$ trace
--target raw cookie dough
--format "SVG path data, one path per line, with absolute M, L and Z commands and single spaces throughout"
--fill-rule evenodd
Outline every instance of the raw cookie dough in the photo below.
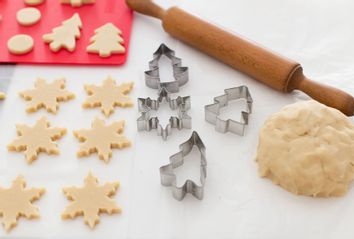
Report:
M 33 49 L 34 45 L 34 42 L 32 37 L 28 35 L 24 34 L 19 34 L 10 38 L 7 43 L 7 47 L 10 53 L 17 55 L 21 55 L 25 54 L 29 52 Z
M 93 153 L 97 152 L 100 159 L 108 163 L 112 155 L 112 148 L 120 148 L 129 147 L 131 144 L 129 140 L 123 135 L 124 126 L 125 122 L 123 120 L 114 122 L 106 126 L 104 120 L 96 118 L 92 124 L 92 129 L 83 129 L 74 131 L 74 136 L 79 139 L 80 142 L 83 142 L 80 145 L 80 149 L 77 154 L 79 158 L 80 157 L 87 156 Z
M 71 4 L 72 7 L 79 7 L 85 4 L 94 4 L 95 2 L 95 0 L 61 0 L 61 3 L 64 4 Z
M 110 76 L 104 81 L 102 86 L 90 85 L 85 85 L 84 87 L 86 91 L 89 96 L 83 104 L 83 108 L 89 108 L 100 107 L 103 114 L 107 117 L 114 112 L 114 107 L 116 106 L 125 107 L 129 107 L 134 105 L 130 98 L 126 96 L 132 89 L 134 84 L 133 82 L 126 83 L 120 84 L 122 85 L 117 86 L 116 82 Z
M 17 225 L 19 217 L 23 216 L 28 219 L 38 218 L 39 216 L 38 208 L 31 204 L 40 198 L 44 194 L 45 190 L 44 188 L 34 188 L 26 189 L 26 183 L 22 176 L 18 176 L 12 183 L 12 186 L 9 188 L 4 188 L 0 187 L 0 214 L 2 218 L 2 223 L 5 228 L 5 230 L 9 232 L 13 227 Z
M 28 90 L 20 92 L 20 96 L 24 98 L 27 101 L 29 101 L 26 111 L 30 113 L 36 111 L 41 108 L 45 108 L 48 112 L 52 113 L 56 113 L 59 108 L 59 102 L 63 101 L 67 101 L 76 97 L 74 94 L 66 90 L 65 89 L 65 79 L 59 79 L 52 82 L 48 83 L 44 80 L 39 78 L 35 83 L 35 89 Z
M 31 7 L 27 7 L 29 8 L 24 8 L 19 10 L 16 15 L 17 22 L 21 25 L 26 26 L 30 26 L 36 24 L 41 18 L 41 13 L 38 9 Z
M 15 151 L 19 152 L 24 151 L 26 160 L 29 164 L 33 162 L 38 156 L 39 152 L 44 152 L 48 154 L 59 154 L 59 151 L 57 145 L 54 141 L 61 138 L 62 136 L 66 134 L 66 129 L 62 128 L 54 128 L 50 127 L 50 124 L 45 117 L 40 118 L 33 127 L 22 124 L 16 125 L 17 132 L 18 138 L 13 141 L 8 147 L 8 151 Z
M 81 34 L 80 31 L 82 27 L 82 24 L 81 19 L 78 13 L 75 13 L 70 19 L 63 21 L 62 25 L 53 29 L 51 33 L 43 35 L 43 40 L 45 43 L 49 43 L 50 49 L 54 52 L 56 52 L 63 48 L 69 51 L 69 52 L 73 52 L 75 50 L 76 46 L 76 40 L 80 38 Z
M 95 225 L 99 223 L 100 217 L 100 213 L 106 213 L 110 214 L 116 213 L 120 213 L 121 209 L 117 207 L 116 202 L 109 197 L 114 195 L 119 187 L 119 182 L 108 182 L 101 186 L 99 186 L 97 178 L 94 177 L 91 172 L 90 172 L 84 181 L 84 187 L 72 187 L 64 188 L 63 191 L 66 196 L 68 200 L 72 201 L 66 208 L 62 215 L 62 219 L 72 219 L 78 216 L 84 216 L 84 221 L 89 227 L 93 229 Z
M 99 54 L 100 57 L 108 57 L 112 55 L 113 54 L 121 54 L 125 53 L 125 49 L 122 45 L 124 42 L 123 38 L 120 35 L 122 34 L 121 30 L 111 23 L 108 23 L 104 25 L 95 30 L 95 34 L 90 40 L 90 44 L 86 49 L 87 53 L 92 53 Z
M 341 196 L 345 194 L 354 176 L 354 125 L 346 116 L 336 109 L 328 107 L 315 101 L 306 101 L 293 104 L 283 108 L 280 112 L 273 114 L 265 123 L 260 132 L 258 150 L 256 159 L 259 165 L 259 172 L 260 176 L 269 178 L 276 184 L 295 194 L 318 197 Z
M 42 4 L 45 0 L 24 0 L 24 1 L 26 5 L 35 6 Z

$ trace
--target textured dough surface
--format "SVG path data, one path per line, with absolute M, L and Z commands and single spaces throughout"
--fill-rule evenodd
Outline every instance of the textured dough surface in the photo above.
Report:
M 24 0 L 25 4 L 32 6 L 36 6 L 41 4 L 46 0 Z
M 37 207 L 31 204 L 34 201 L 39 199 L 44 193 L 46 189 L 40 188 L 34 188 L 26 189 L 26 183 L 22 176 L 18 176 L 12 183 L 11 188 L 4 188 L 0 187 L 0 212 L 2 219 L 2 223 L 6 230 L 9 231 L 15 226 L 17 225 L 18 219 L 22 216 L 28 219 L 37 218 L 39 217 L 39 213 Z
M 34 45 L 34 42 L 32 37 L 28 35 L 24 34 L 19 34 L 12 37 L 8 40 L 7 45 L 9 52 L 16 55 L 21 55 L 25 54 L 29 52 L 33 49 Z
M 65 210 L 62 214 L 62 219 L 72 219 L 78 216 L 84 216 L 84 222 L 88 225 L 93 229 L 100 219 L 99 213 L 106 213 L 110 214 L 117 213 L 121 212 L 121 209 L 117 207 L 115 201 L 109 198 L 115 194 L 119 186 L 119 182 L 108 182 L 101 186 L 98 184 L 98 180 L 90 172 L 86 178 L 85 178 L 83 187 L 69 187 L 62 189 L 67 198 L 72 202 L 67 206 Z
M 274 114 L 267 120 L 260 131 L 259 142 L 256 160 L 259 165 L 259 172 L 260 176 L 269 178 L 276 184 L 295 194 L 318 197 L 341 196 L 347 192 L 348 186 L 354 176 L 354 124 L 343 114 L 337 110 L 326 106 L 315 101 L 306 101 L 293 104 L 283 108 L 280 112 Z
M 29 8 L 24 8 L 19 10 L 16 15 L 16 18 L 18 23 L 23 26 L 30 26 L 36 24 L 41 18 L 41 13 L 38 9 L 31 7 L 27 7 Z

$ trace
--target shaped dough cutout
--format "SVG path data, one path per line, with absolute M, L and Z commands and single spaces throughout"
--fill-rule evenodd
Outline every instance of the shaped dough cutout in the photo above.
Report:
M 62 128 L 54 128 L 50 127 L 50 124 L 45 117 L 40 118 L 33 127 L 22 124 L 16 125 L 17 132 L 18 138 L 13 141 L 8 147 L 8 151 L 14 151 L 19 152 L 24 151 L 25 157 L 29 164 L 36 160 L 39 153 L 44 152 L 48 154 L 59 154 L 59 151 L 57 145 L 54 141 L 61 138 L 62 136 L 66 134 L 66 129 Z
M 123 135 L 124 126 L 125 122 L 123 120 L 114 122 L 106 126 L 104 120 L 96 118 L 92 124 L 92 129 L 83 129 L 74 131 L 74 135 L 81 142 L 80 149 L 77 154 L 79 158 L 80 157 L 87 156 L 93 153 L 97 152 L 100 159 L 108 163 L 112 155 L 112 148 L 120 148 L 129 147 L 131 144 L 129 140 Z
M 113 54 L 121 54 L 125 53 L 125 49 L 122 45 L 124 42 L 123 38 L 120 35 L 122 34 L 121 30 L 111 23 L 108 23 L 95 30 L 95 34 L 90 40 L 90 44 L 86 49 L 88 53 L 92 53 L 99 54 L 100 57 L 108 57 L 112 55 Z
M 276 184 L 295 194 L 318 197 L 341 196 L 345 194 L 349 184 L 354 179 L 354 125 L 346 116 L 336 109 L 328 107 L 315 101 L 297 102 L 284 108 L 279 112 L 274 114 L 268 118 L 260 131 L 259 142 L 256 159 L 259 165 L 259 172 L 260 176 L 269 178 Z
M 67 101 L 76 97 L 74 94 L 66 90 L 65 89 L 65 79 L 59 79 L 52 82 L 48 83 L 44 80 L 39 78 L 35 83 L 35 89 L 25 90 L 27 91 L 20 92 L 20 96 L 24 98 L 25 100 L 29 102 L 26 110 L 29 113 L 35 112 L 41 108 L 45 108 L 48 112 L 52 113 L 56 113 L 59 108 L 59 102 L 63 101 Z
M 2 223 L 5 229 L 8 233 L 12 228 L 16 226 L 18 221 L 19 217 L 24 217 L 28 219 L 38 218 L 39 216 L 38 208 L 31 204 L 40 198 L 44 194 L 45 190 L 44 188 L 34 188 L 26 189 L 26 183 L 22 176 L 18 176 L 12 183 L 11 188 L 4 188 L 0 187 L 0 214 L 2 218 Z
M 61 0 L 61 3 L 64 4 L 71 4 L 72 7 L 79 7 L 86 4 L 94 4 L 95 2 L 95 0 Z
M 41 4 L 46 0 L 24 0 L 25 4 L 31 6 L 36 6 Z
M 28 53 L 32 50 L 34 46 L 34 42 L 32 37 L 28 35 L 23 34 L 19 34 L 10 38 L 7 43 L 7 47 L 10 53 L 16 55 L 23 55 Z
M 76 40 L 80 38 L 81 34 L 80 31 L 82 27 L 82 24 L 81 19 L 78 13 L 75 13 L 71 18 L 65 21 L 63 21 L 62 25 L 53 29 L 51 33 L 43 35 L 43 40 L 45 43 L 49 43 L 50 48 L 53 52 L 57 52 L 63 48 L 69 51 L 69 52 L 73 52 L 75 50 L 76 46 Z
M 119 187 L 119 182 L 108 182 L 100 186 L 97 179 L 90 172 L 85 179 L 83 187 L 68 187 L 63 189 L 64 193 L 68 199 L 68 200 L 72 201 L 66 208 L 62 215 L 62 219 L 72 219 L 78 216 L 84 216 L 84 222 L 92 229 L 99 223 L 100 219 L 100 213 L 107 213 L 110 215 L 114 213 L 120 213 L 121 209 L 117 207 L 116 203 L 111 198 L 116 192 Z
M 41 13 L 38 9 L 31 7 L 27 7 L 29 8 L 24 8 L 19 10 L 16 15 L 16 18 L 18 23 L 23 26 L 30 26 L 36 24 L 41 18 Z

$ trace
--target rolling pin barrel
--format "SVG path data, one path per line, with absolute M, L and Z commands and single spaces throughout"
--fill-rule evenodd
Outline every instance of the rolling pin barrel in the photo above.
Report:
M 289 92 L 296 89 L 303 91 L 314 99 L 331 107 L 338 109 L 348 116 L 354 115 L 354 97 L 341 90 L 309 80 L 304 75 L 300 64 L 275 53 L 241 37 L 223 30 L 192 15 L 176 7 L 165 10 L 150 0 L 126 0 L 129 7 L 136 11 L 162 20 L 164 30 L 174 37 L 215 58 L 279 91 L 285 92 Z

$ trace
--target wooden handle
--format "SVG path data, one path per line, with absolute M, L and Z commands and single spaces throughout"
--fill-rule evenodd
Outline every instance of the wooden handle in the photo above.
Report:
M 297 89 L 304 91 L 315 99 L 329 106 L 335 107 L 348 115 L 354 115 L 354 98 L 348 94 L 331 87 L 324 86 L 317 83 L 311 85 L 307 79 L 300 80 L 298 72 L 302 71 L 300 64 L 262 47 L 242 37 L 225 31 L 186 12 L 176 7 L 172 7 L 166 11 L 155 4 L 150 0 L 126 0 L 128 5 L 133 9 L 141 13 L 161 19 L 163 27 L 168 33 L 186 43 L 215 58 L 279 91 L 288 92 Z M 312 87 L 319 86 L 326 91 L 326 95 L 335 95 L 341 92 L 341 97 L 332 96 L 331 100 L 318 94 Z

